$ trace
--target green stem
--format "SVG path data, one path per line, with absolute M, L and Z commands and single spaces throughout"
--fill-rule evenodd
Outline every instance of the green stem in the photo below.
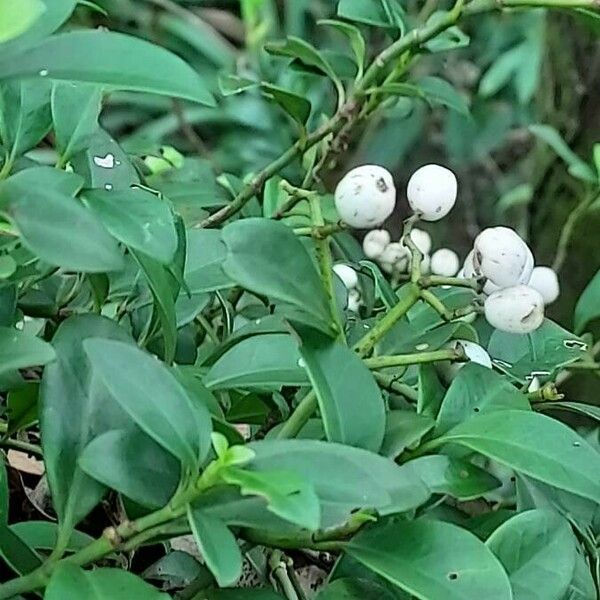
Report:
M 468 288 L 478 292 L 481 291 L 481 283 L 476 279 L 467 279 L 455 277 L 446 277 L 434 275 L 428 275 L 420 277 L 419 284 L 422 288 L 424 288 L 443 286 L 448 286 Z
M 485 12 L 514 8 L 541 8 L 572 9 L 582 8 L 594 10 L 598 10 L 598 4 L 596 0 L 474 0 L 464 10 L 465 15 L 473 15 Z
M 321 279 L 324 287 L 328 302 L 332 320 L 335 325 L 336 330 L 340 336 L 343 334 L 343 327 L 339 315 L 335 294 L 333 279 L 333 267 L 331 253 L 329 245 L 329 240 L 320 236 L 314 236 L 314 240 Z M 311 212 L 312 224 L 317 229 L 324 227 L 325 223 L 322 213 L 319 196 L 315 193 L 310 193 L 308 197 Z
M 364 359 L 364 362 L 369 369 L 376 370 L 391 367 L 406 366 L 443 361 L 462 361 L 465 357 L 453 350 L 437 350 L 428 352 L 384 356 L 380 356 Z
M 41 448 L 37 445 L 26 442 L 19 440 L 9 439 L 0 440 L 0 447 L 8 449 L 18 450 L 23 452 L 41 457 L 43 457 L 43 453 Z
M 415 389 L 408 385 L 399 381 L 393 376 L 377 372 L 373 372 L 373 376 L 377 382 L 382 388 L 394 393 L 402 395 L 409 400 L 416 402 L 418 399 L 418 393 Z
M 311 236 L 316 239 L 324 239 L 332 235 L 346 230 L 348 228 L 344 223 L 340 222 L 316 227 L 302 227 L 294 228 L 293 232 L 299 236 Z
M 420 299 L 420 291 L 418 286 L 413 283 L 409 283 L 400 288 L 398 293 L 399 297 L 398 303 L 393 307 L 380 319 L 375 324 L 372 328 L 354 347 L 355 351 L 362 357 L 368 356 L 372 351 L 375 346 L 389 331 L 412 307 Z
M 318 404 L 317 397 L 315 391 L 311 390 L 299 403 L 292 414 L 279 431 L 276 437 L 278 439 L 287 439 L 295 437 L 308 421 L 317 408 Z

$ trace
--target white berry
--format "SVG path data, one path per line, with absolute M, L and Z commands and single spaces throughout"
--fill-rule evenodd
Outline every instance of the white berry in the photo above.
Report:
M 398 242 L 390 242 L 386 247 L 384 251 L 380 257 L 380 262 L 385 263 L 394 264 L 403 259 L 407 257 L 407 250 Z
M 519 285 L 498 290 L 486 298 L 484 308 L 485 316 L 489 324 L 501 331 L 520 334 L 530 333 L 540 327 L 544 320 L 544 303 L 541 294 L 534 289 L 525 285 Z
M 453 172 L 446 168 L 435 164 L 428 164 L 415 171 L 408 182 L 407 191 L 407 196 L 409 204 L 414 213 L 419 214 L 424 221 L 437 221 L 447 215 L 454 206 L 457 196 L 457 180 Z
M 391 239 L 389 232 L 385 230 L 374 229 L 368 232 L 363 239 L 363 250 L 366 257 L 373 260 L 378 259 L 383 253 L 388 244 L 390 243 Z
M 432 246 L 432 241 L 429 233 L 423 230 L 415 228 L 411 230 L 410 235 L 411 240 L 412 240 L 421 253 L 425 255 L 430 253 Z
M 533 255 L 527 245 L 514 230 L 504 227 L 487 228 L 479 234 L 475 240 L 472 261 L 475 274 L 486 278 L 491 283 L 499 288 L 503 288 L 528 283 L 534 266 Z
M 349 290 L 348 294 L 347 309 L 352 312 L 358 313 L 360 308 L 361 301 L 361 297 L 359 291 L 355 289 L 351 289 L 353 290 Z
M 559 281 L 555 271 L 549 267 L 538 266 L 533 269 L 528 285 L 539 292 L 542 296 L 546 306 L 552 303 L 558 298 L 560 291 Z
M 366 165 L 350 170 L 338 184 L 335 191 L 335 204 L 342 221 L 355 228 L 372 228 L 381 224 L 394 210 L 396 199 L 396 192 L 392 176 L 388 170 L 382 167 L 374 165 Z
M 443 248 L 436 251 L 431 257 L 431 272 L 436 275 L 447 277 L 454 277 L 460 268 L 460 262 L 457 254 L 452 250 L 445 248 Z
M 339 263 L 333 266 L 333 270 L 340 279 L 346 288 L 350 290 L 356 288 L 358 284 L 358 277 L 356 271 L 351 267 L 347 265 Z

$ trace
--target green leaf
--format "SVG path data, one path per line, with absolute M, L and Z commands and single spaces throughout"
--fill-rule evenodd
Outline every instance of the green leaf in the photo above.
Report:
M 583 340 L 550 320 L 546 319 L 540 328 L 527 335 L 510 334 L 496 330 L 492 334 L 489 339 L 487 350 L 495 367 L 501 371 L 509 374 L 515 379 L 523 383 L 531 381 L 532 377 L 537 376 L 542 379 L 551 375 L 558 370 L 569 364 L 584 358 L 587 345 Z
M 4 375 L 15 369 L 19 369 L 41 365 L 45 365 L 53 361 L 57 357 L 51 345 L 37 337 L 12 328 L 4 327 L 0 327 L 0 375 Z
M 98 86 L 87 84 L 80 84 L 57 82 L 52 87 L 51 105 L 56 147 L 60 154 L 61 163 L 65 164 L 76 153 L 86 149 L 98 129 L 98 117 L 101 109 L 102 91 Z
M 247 389 L 279 388 L 286 385 L 291 386 L 302 386 L 307 385 L 308 379 L 300 364 L 301 359 L 297 344 L 289 334 L 256 335 L 243 340 L 224 353 L 213 365 L 206 375 L 204 381 L 206 386 L 213 389 L 229 389 L 237 387 Z
M 421 457 L 411 461 L 407 465 L 411 466 L 433 493 L 449 495 L 463 501 L 479 498 L 484 494 L 500 487 L 501 482 L 483 469 L 465 461 L 443 455 Z
M 318 25 L 323 25 L 331 27 L 339 31 L 347 37 L 354 55 L 354 59 L 358 69 L 357 75 L 357 79 L 361 78 L 364 71 L 366 54 L 366 44 L 363 36 L 359 29 L 353 25 L 340 21 L 332 19 L 322 19 L 318 21 Z
M 579 298 L 575 307 L 574 322 L 574 326 L 576 333 L 580 334 L 590 322 L 600 317 L 600 269 L 588 284 Z
M 562 600 L 571 581 L 575 565 L 576 553 L 576 540 L 567 521 L 553 512 L 538 509 L 520 513 L 502 524 L 487 540 L 486 545 L 500 560 L 508 574 L 513 591 L 513 600 Z
M 2 82 L 0 87 L 0 140 L 9 152 L 11 162 L 25 152 L 36 146 L 47 134 L 51 126 L 50 96 L 51 88 L 50 82 L 26 80 L 28 81 Z
M 33 571 L 41 566 L 42 560 L 40 556 L 19 537 L 11 528 L 4 525 L 0 525 L 0 556 L 9 567 L 16 573 L 20 575 L 24 575 Z
M 463 96 L 450 83 L 443 79 L 431 76 L 418 80 L 416 84 L 423 94 L 426 100 L 434 105 L 442 105 L 461 114 L 466 116 L 470 115 L 469 105 Z
M 106 131 L 100 129 L 89 142 L 85 151 L 72 157 L 71 163 L 75 171 L 85 179 L 87 188 L 94 188 L 115 191 L 128 190 L 134 185 L 139 183 L 139 177 L 125 152 Z
M 487 412 L 510 409 L 529 410 L 530 406 L 529 401 L 525 395 L 514 387 L 504 378 L 490 369 L 475 363 L 468 363 L 461 368 L 457 376 L 453 381 L 444 398 L 437 418 L 436 431 L 438 435 L 471 418 Z
M 411 510 L 426 501 L 429 496 L 428 489 L 410 467 L 396 465 L 393 461 L 362 449 L 333 443 L 314 440 L 266 440 L 251 443 L 246 446 L 255 453 L 254 459 L 244 468 L 251 471 L 266 472 L 279 471 L 292 472 L 313 486 L 321 502 L 322 514 L 322 529 L 341 524 L 358 508 L 376 508 L 382 515 Z
M 60 325 L 52 341 L 58 359 L 44 370 L 40 392 L 40 424 L 45 465 L 55 510 L 62 528 L 68 534 L 71 528 L 91 510 L 103 496 L 106 488 L 88 477 L 79 467 L 77 462 L 86 445 L 97 436 L 108 430 L 129 426 L 130 420 L 113 401 L 95 376 L 81 345 L 88 338 L 107 338 L 129 341 L 126 331 L 109 319 L 89 314 L 69 318 Z
M 47 77 L 51 79 L 85 82 L 100 84 L 116 89 L 154 93 L 186 99 L 209 106 L 214 106 L 214 100 L 202 78 L 179 57 L 160 47 L 140 39 L 119 33 L 91 30 L 84 30 L 59 34 L 48 38 L 22 52 L 17 60 L 10 58 L 0 58 L 0 79 L 16 78 Z
M 299 60 L 303 64 L 307 66 L 316 68 L 335 82 L 339 81 L 335 72 L 331 66 L 319 51 L 313 46 L 305 40 L 290 35 L 286 40 L 278 42 L 273 42 L 266 44 L 265 50 L 273 55 L 289 57 Z
M 390 27 L 391 25 L 386 12 L 380 0 L 339 0 L 337 11 L 338 16 L 348 20 L 378 27 Z
M 48 521 L 41 521 L 32 520 L 15 523 L 10 526 L 11 531 L 19 537 L 28 547 L 42 550 L 51 551 L 56 545 L 59 533 L 59 528 L 56 523 Z M 67 550 L 71 552 L 80 550 L 94 541 L 93 537 L 80 531 L 74 530 L 69 538 L 68 543 Z
M 153 298 L 154 308 L 161 326 L 161 331 L 164 344 L 164 358 L 167 363 L 171 364 L 175 356 L 177 340 L 177 320 L 175 300 L 179 292 L 179 287 L 174 280 L 171 271 L 154 259 L 140 252 L 129 249 L 132 255 L 144 273 Z
M 418 414 L 410 410 L 395 410 L 387 412 L 387 416 L 385 434 L 381 449 L 381 454 L 395 459 L 407 448 L 412 446 L 418 442 L 422 437 L 434 427 L 435 421 L 429 416 L 422 414 Z
M 0 205 L 14 223 L 25 245 L 41 259 L 51 264 L 70 270 L 86 272 L 101 272 L 119 270 L 124 266 L 123 257 L 117 243 L 91 212 L 68 194 L 57 188 L 31 186 L 29 169 L 18 173 L 4 182 L 0 188 Z
M 228 252 L 223 268 L 227 276 L 249 290 L 292 305 L 301 315 L 305 315 L 326 333 L 331 334 L 331 319 L 325 294 L 320 278 L 310 257 L 302 243 L 286 225 L 267 219 L 248 218 L 228 225 L 222 231 L 222 237 Z
M 393 595 L 376 583 L 365 579 L 351 578 L 340 578 L 326 585 L 318 594 L 315 600 L 397 600 Z
M 312 486 L 308 485 L 300 478 L 293 473 L 281 472 L 270 472 L 256 473 L 230 467 L 222 472 L 223 479 L 230 484 L 239 486 L 243 495 L 255 495 L 262 496 L 267 500 L 269 510 L 283 519 L 306 529 L 317 530 L 320 524 L 320 509 L 319 500 Z
M 230 73 L 219 73 L 219 89 L 222 95 L 226 97 L 238 94 L 248 90 L 259 86 L 260 82 Z
M 9 392 L 7 399 L 7 412 L 8 420 L 7 435 L 11 435 L 16 432 L 28 427 L 38 421 L 38 408 L 39 386 L 39 382 L 30 382 L 21 388 Z M 55 354 L 53 349 L 51 346 L 53 354 Z
M 79 466 L 87 474 L 108 487 L 117 491 L 142 506 L 150 508 L 157 508 L 165 506 L 175 491 L 179 482 L 179 466 L 176 460 L 151 438 L 137 428 L 130 430 L 112 430 L 97 437 L 88 444 L 79 458 Z
M 99 377 L 114 398 L 143 431 L 187 466 L 194 468 L 206 457 L 210 447 L 211 422 L 208 410 L 198 403 L 192 403 L 184 389 L 165 366 L 154 357 L 129 344 L 111 340 L 96 339 L 83 342 L 84 350 L 93 365 L 94 374 Z
M 311 331 L 307 334 L 300 333 L 301 339 L 299 350 L 305 365 L 306 370 L 318 399 L 320 411 L 328 440 L 373 451 L 379 451 L 383 440 L 385 429 L 385 407 L 381 393 L 371 373 L 354 351 L 342 344 Z
M 484 414 L 468 420 L 459 425 L 437 440 L 438 443 L 456 443 L 487 456 L 539 481 L 600 503 L 600 454 L 581 437 L 565 425 L 549 417 L 533 412 L 517 410 L 503 410 Z
M 261 88 L 266 97 L 278 104 L 288 115 L 302 126 L 306 125 L 311 112 L 311 103 L 306 98 L 283 88 L 266 83 L 262 83 Z
M 230 586 L 238 580 L 242 573 L 242 556 L 235 537 L 221 520 L 213 517 L 201 510 L 188 506 L 188 520 L 197 544 L 206 564 L 215 577 L 219 585 L 223 587 Z
M 29 27 L 16 38 L 6 41 L 2 45 L 2 50 L 3 56 L 15 55 L 19 51 L 31 45 L 37 41 L 48 36 L 60 27 L 69 17 L 77 4 L 77 0 L 43 0 L 44 7 L 43 18 L 38 18 L 31 23 Z M 21 3 L 17 4 L 12 3 L 19 8 L 19 12 L 21 9 Z
M 562 401 L 555 401 L 548 403 L 536 403 L 536 409 L 541 410 L 564 410 L 583 415 L 600 422 L 600 407 L 598 406 L 574 402 Z
M 46 10 L 46 6 L 42 0 L 22 0 L 20 3 L 4 2 L 0 5 L 0 45 L 21 35 L 25 32 L 43 15 Z
M 436 418 L 439 412 L 446 390 L 439 380 L 438 374 L 435 365 L 427 363 L 419 366 L 417 412 L 428 417 Z
M 221 230 L 201 229 L 192 229 L 187 231 L 187 237 L 185 273 L 185 281 L 192 294 L 212 291 L 232 287 L 234 283 L 231 278 L 226 275 L 223 269 L 223 264 L 227 256 L 227 248 L 223 242 Z
M 217 589 L 204 591 L 205 600 L 283 600 L 283 597 L 277 594 L 270 589 L 257 589 L 249 588 L 239 589 Z
M 444 522 L 420 519 L 412 522 L 391 523 L 371 528 L 357 535 L 346 547 L 346 552 L 371 569 L 412 595 L 422 600 L 459 600 L 481 598 L 488 600 L 512 600 L 510 584 L 507 576 L 499 561 L 485 545 L 472 534 L 463 529 Z
M 155 259 L 163 264 L 171 263 L 177 249 L 178 241 L 172 213 L 167 203 L 159 198 L 154 194 L 143 189 L 134 187 L 127 190 L 116 190 L 112 191 L 96 190 L 85 193 L 84 197 L 88 206 L 97 216 L 110 233 L 121 242 Z
M 570 173 L 579 178 L 593 183 L 597 183 L 598 177 L 593 169 L 570 149 L 557 130 L 550 126 L 538 124 L 529 126 L 529 130 L 538 138 L 550 146 L 559 157 L 568 165 Z M 575 172 L 571 171 L 575 168 Z
M 169 595 L 160 592 L 133 574 L 118 568 L 99 568 L 92 571 L 85 571 L 79 567 L 71 564 L 62 562 L 54 570 L 46 589 L 44 600 L 64 600 L 78 598 L 88 600 L 147 600 L 169 600 Z
M 455 26 L 453 26 L 443 30 L 442 32 L 424 44 L 425 48 L 432 53 L 443 52 L 466 47 L 470 44 L 470 38 L 462 30 Z M 434 26 L 438 24 L 447 17 L 447 12 L 443 11 L 437 11 L 431 15 L 427 21 L 427 26 Z

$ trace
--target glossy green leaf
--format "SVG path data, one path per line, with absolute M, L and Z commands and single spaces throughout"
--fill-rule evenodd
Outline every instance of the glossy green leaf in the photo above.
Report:
M 579 298 L 575 309 L 574 322 L 575 332 L 582 333 L 590 322 L 600 317 L 600 272 L 599 270 L 588 284 Z
M 322 419 L 328 440 L 373 451 L 379 451 L 383 440 L 385 429 L 385 407 L 381 393 L 372 374 L 357 355 L 345 345 L 312 332 L 307 334 L 301 333 L 300 351 L 306 370 L 317 396 Z
M 538 124 L 529 126 L 529 130 L 537 137 L 551 147 L 554 151 L 567 165 L 572 174 L 577 177 L 593 183 L 597 183 L 598 178 L 593 168 L 584 161 L 571 150 L 563 139 L 558 131 L 551 126 Z
M 188 507 L 188 520 L 196 542 L 207 566 L 213 574 L 220 586 L 224 587 L 230 586 L 238 580 L 242 573 L 242 555 L 234 536 L 222 521 L 209 515 L 203 511 Z
M 214 106 L 214 100 L 202 78 L 190 67 L 178 57 L 160 47 L 135 37 L 107 31 L 84 30 L 59 34 L 48 38 L 22 52 L 18 61 L 8 58 L 0 58 L 0 79 L 12 78 L 45 77 L 52 79 L 97 83 L 116 89 L 147 92 L 182 98 L 210 106 Z
M 57 357 L 51 345 L 45 342 L 39 338 L 12 328 L 0 327 L 0 374 L 4 374 L 12 370 L 47 364 L 53 361 Z
M 22 0 L 20 3 L 4 2 L 0 5 L 0 44 L 7 42 L 19 36 L 25 32 L 43 15 L 46 10 L 46 6 L 42 0 Z
M 99 568 L 92 571 L 85 571 L 79 567 L 68 563 L 61 563 L 54 570 L 46 589 L 44 596 L 45 600 L 64 600 L 76 598 L 90 600 L 159 600 L 169 600 L 169 595 L 158 591 L 138 577 L 121 569 L 111 568 Z
M 245 468 L 249 470 L 263 472 L 282 471 L 294 473 L 313 486 L 321 502 L 322 512 L 322 528 L 340 524 L 357 508 L 376 508 L 382 515 L 414 509 L 428 499 L 429 491 L 412 469 L 397 465 L 391 460 L 359 448 L 314 440 L 266 440 L 247 444 L 255 453 L 255 457 Z
M 438 435 L 447 431 L 453 427 L 479 414 L 493 411 L 511 409 L 529 410 L 530 406 L 527 397 L 513 386 L 504 378 L 490 369 L 475 363 L 468 363 L 462 367 L 445 395 L 437 418 L 436 431 Z
M 111 429 L 129 426 L 130 420 L 111 399 L 104 387 L 94 374 L 82 347 L 84 340 L 91 338 L 106 338 L 129 341 L 128 335 L 120 326 L 106 318 L 93 315 L 73 316 L 61 324 L 52 341 L 58 359 L 44 370 L 40 392 L 40 425 L 45 466 L 52 496 L 53 504 L 63 530 L 68 534 L 71 528 L 91 510 L 103 496 L 105 487 L 87 476 L 78 466 L 78 459 L 87 444 L 98 435 Z
M 191 402 L 185 390 L 164 365 L 154 357 L 131 345 L 117 341 L 97 339 L 84 342 L 84 350 L 92 362 L 94 374 L 100 379 L 114 398 L 144 432 L 186 465 L 194 468 L 205 458 L 210 446 L 211 421 L 208 410 L 199 404 Z
M 418 389 L 417 412 L 425 416 L 436 418 L 439 412 L 446 390 L 440 381 L 435 365 L 426 363 L 419 366 L 418 381 Z
M 410 522 L 389 523 L 369 529 L 358 535 L 347 545 L 346 550 L 351 556 L 420 600 L 458 600 L 481 598 L 488 600 L 512 600 L 509 578 L 499 561 L 485 545 L 468 531 L 447 523 L 422 519 Z
M 138 188 L 131 188 L 127 190 L 96 190 L 84 193 L 87 205 L 96 215 L 110 233 L 121 242 L 151 257 L 164 264 L 168 264 L 172 261 L 178 245 L 177 235 L 171 210 L 167 203 L 148 191 Z
M 314 489 L 293 473 L 281 472 L 276 471 L 260 473 L 252 472 L 230 467 L 223 472 L 222 477 L 228 483 L 239 487 L 243 495 L 256 495 L 264 497 L 267 501 L 269 510 L 283 519 L 306 529 L 317 530 L 321 520 L 319 500 Z
M 223 96 L 232 96 L 257 87 L 261 84 L 257 81 L 229 73 L 221 73 L 219 76 L 219 87 L 220 91 Z
M 396 458 L 407 448 L 415 444 L 429 431 L 434 428 L 435 422 L 431 417 L 424 414 L 418 414 L 410 410 L 394 410 L 388 412 L 386 418 L 386 425 L 384 438 L 380 453 L 391 458 Z
M 14 223 L 25 245 L 41 259 L 51 264 L 70 270 L 88 272 L 101 272 L 118 270 L 123 267 L 123 257 L 116 241 L 107 231 L 93 213 L 69 195 L 60 190 L 46 187 L 30 187 L 27 177 L 19 173 L 6 181 L 0 188 L 0 205 Z
M 600 454 L 582 438 L 567 426 L 546 416 L 533 412 L 518 410 L 500 410 L 481 415 L 468 420 L 446 433 L 438 442 L 458 443 L 493 459 L 535 479 L 571 493 L 600 502 Z
M 485 470 L 466 461 L 442 455 L 420 457 L 406 464 L 410 465 L 434 494 L 446 494 L 463 501 L 477 498 L 499 487 L 501 482 Z
M 256 335 L 243 340 L 224 353 L 212 366 L 206 375 L 204 382 L 211 389 L 223 389 L 240 387 L 245 389 L 260 388 L 279 388 L 284 385 L 295 386 L 302 386 L 308 384 L 308 379 L 304 370 L 300 365 L 301 358 L 296 341 L 288 334 Z
M 302 126 L 306 125 L 308 119 L 311 111 L 311 104 L 309 100 L 293 92 L 271 84 L 264 83 L 260 85 L 265 96 L 273 101 L 281 107 L 288 115 Z
M 87 148 L 98 129 L 98 117 L 101 109 L 102 95 L 102 90 L 97 86 L 89 84 L 80 84 L 65 82 L 56 82 L 52 89 L 51 104 L 53 124 L 57 149 L 60 153 L 61 163 L 65 164 L 74 154 Z
M 543 510 L 531 510 L 520 513 L 502 524 L 487 540 L 486 545 L 501 561 L 510 579 L 514 600 L 562 600 L 572 579 L 576 557 L 576 539 L 567 521 L 555 513 Z
M 88 444 L 79 458 L 79 467 L 91 477 L 108 487 L 117 491 L 142 506 L 156 508 L 166 505 L 176 489 L 179 482 L 179 465 L 176 459 L 140 430 L 136 428 L 128 430 L 112 430 L 97 437 Z
M 267 219 L 248 218 L 229 225 L 222 230 L 222 237 L 228 252 L 223 268 L 226 274 L 240 285 L 256 293 L 265 295 L 290 305 L 300 314 L 308 316 L 321 330 L 331 333 L 331 320 L 324 290 L 315 266 L 302 243 L 285 224 Z

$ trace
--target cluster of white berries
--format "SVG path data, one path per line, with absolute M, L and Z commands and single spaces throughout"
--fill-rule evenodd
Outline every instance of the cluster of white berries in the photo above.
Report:
M 534 267 L 534 257 L 526 243 L 514 230 L 504 227 L 494 227 L 483 230 L 475 240 L 473 249 L 467 257 L 459 276 L 485 278 L 484 292 L 487 296 L 485 301 L 484 310 L 486 318 L 491 325 L 502 331 L 522 334 L 531 332 L 540 327 L 544 320 L 544 306 L 556 300 L 559 294 L 559 286 L 556 273 L 548 267 Z
M 544 319 L 544 306 L 556 300 L 559 294 L 559 286 L 556 273 L 548 267 L 535 267 L 533 255 L 526 243 L 514 230 L 504 227 L 493 227 L 483 231 L 477 236 L 472 249 L 459 272 L 460 261 L 455 252 L 446 248 L 439 249 L 431 255 L 432 239 L 426 231 L 414 228 L 410 232 L 411 240 L 423 255 L 422 271 L 445 277 L 484 278 L 484 292 L 486 296 L 484 310 L 486 318 L 492 326 L 502 331 L 513 333 L 530 333 L 540 326 Z M 405 272 L 410 266 L 411 253 L 401 241 L 391 241 L 390 233 L 378 227 L 393 213 L 396 202 L 396 191 L 392 176 L 385 168 L 373 165 L 365 165 L 349 171 L 339 183 L 335 191 L 336 208 L 343 221 L 351 227 L 370 230 L 363 239 L 363 249 L 367 258 L 376 261 L 384 271 L 391 274 Z M 431 164 L 419 168 L 411 177 L 407 186 L 407 200 L 414 214 L 424 221 L 438 221 L 448 214 L 454 205 L 457 197 L 457 181 L 454 173 L 445 167 Z M 354 278 L 338 273 L 349 291 L 349 308 L 359 308 L 360 296 L 355 284 L 350 285 L 357 275 L 348 265 L 337 265 L 339 271 L 344 267 L 353 271 Z

